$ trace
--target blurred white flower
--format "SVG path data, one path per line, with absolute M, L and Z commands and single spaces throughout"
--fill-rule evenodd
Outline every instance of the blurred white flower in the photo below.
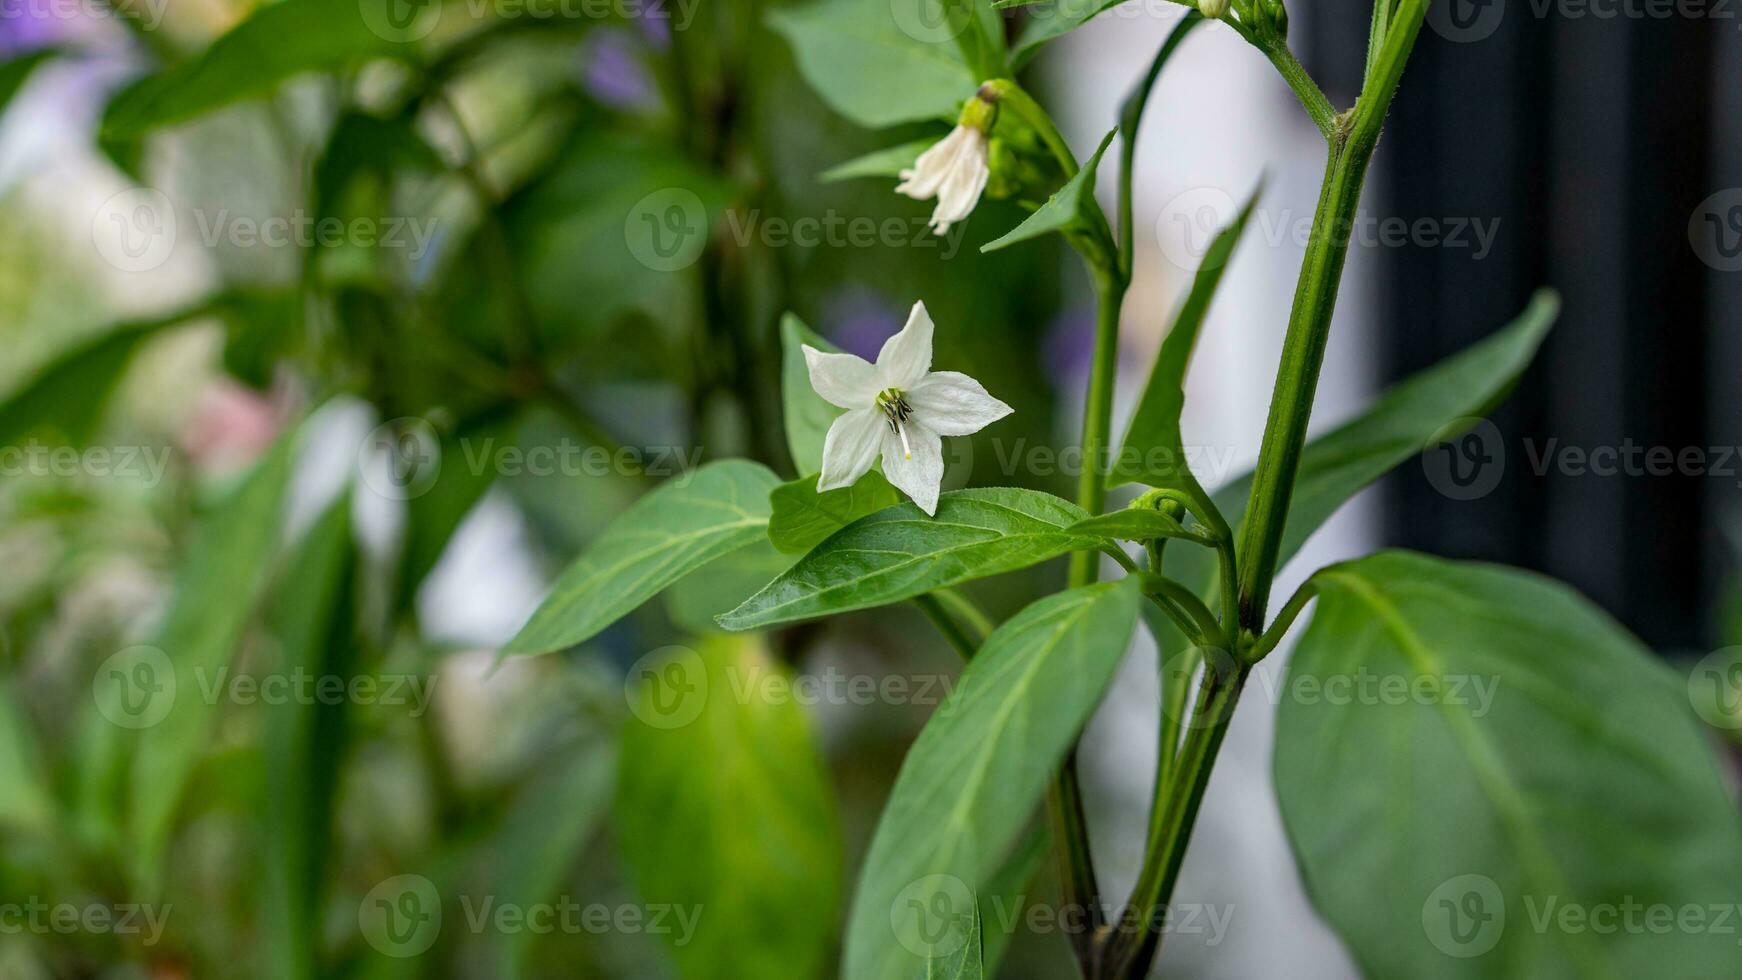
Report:
M 812 386 L 823 399 L 848 411 L 833 422 L 825 440 L 819 492 L 850 486 L 863 476 L 881 454 L 884 474 L 892 484 L 913 499 L 927 514 L 935 516 L 944 467 L 941 437 L 969 435 L 1012 413 L 1011 407 L 989 395 L 980 383 L 960 372 L 930 372 L 934 325 L 922 301 L 915 304 L 905 327 L 884 344 L 874 365 L 851 354 L 831 354 L 804 346 Z

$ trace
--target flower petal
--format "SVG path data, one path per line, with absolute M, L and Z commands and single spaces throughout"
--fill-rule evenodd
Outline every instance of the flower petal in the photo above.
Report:
M 920 381 L 931 367 L 934 325 L 922 301 L 915 303 L 905 327 L 883 345 L 876 362 L 879 390 L 886 388 L 906 389 Z
M 917 158 L 913 167 L 899 172 L 902 182 L 895 188 L 896 192 L 918 200 L 928 199 L 936 196 L 940 187 L 952 171 L 967 139 L 967 128 L 958 125 L 951 133 L 928 149 Z
M 965 436 L 979 431 L 992 423 L 1013 413 L 1011 407 L 990 395 L 978 381 L 960 372 L 937 372 L 929 374 L 906 390 L 907 401 L 913 409 L 915 419 L 930 429 L 947 436 Z
M 804 344 L 802 350 L 806 359 L 811 385 L 818 395 L 835 406 L 848 409 L 863 409 L 873 406 L 879 390 L 877 369 L 862 358 L 844 353 L 826 353 Z
M 888 426 L 882 414 L 874 409 L 861 409 L 847 412 L 835 420 L 826 434 L 822 458 L 822 469 L 817 488 L 819 493 L 853 485 L 870 470 L 882 446 L 881 435 L 888 433 Z
M 944 467 L 940 435 L 923 425 L 911 421 L 904 427 L 907 437 L 906 446 L 898 434 L 885 427 L 882 436 L 882 454 L 884 475 L 892 485 L 906 494 L 928 515 L 935 517 Z
M 976 206 L 989 179 L 989 169 L 986 145 L 983 138 L 966 144 L 957 159 L 950 174 L 946 177 L 938 191 L 938 204 L 931 219 L 934 235 L 946 234 L 951 224 L 966 219 Z

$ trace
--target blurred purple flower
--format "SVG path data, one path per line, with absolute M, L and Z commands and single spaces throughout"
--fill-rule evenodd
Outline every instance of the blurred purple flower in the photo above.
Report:
M 0 58 L 8 59 L 49 45 L 60 39 L 64 32 L 65 23 L 53 17 L 45 10 L 26 4 L 21 12 L 15 9 L 0 15 Z
M 649 4 L 646 12 L 636 20 L 644 37 L 656 50 L 664 51 L 669 48 L 671 40 L 670 14 L 663 2 L 656 2 Z
M 869 360 L 874 360 L 885 341 L 901 327 L 904 316 L 901 310 L 894 306 L 879 292 L 863 285 L 851 285 L 837 292 L 824 302 L 824 324 L 818 325 L 818 330 L 845 351 Z
M 585 52 L 584 84 L 591 94 L 606 105 L 625 111 L 642 111 L 654 107 L 658 97 L 653 82 L 638 55 L 638 46 L 633 35 L 625 31 L 608 29 L 596 31 Z
M 1092 310 L 1080 308 L 1067 308 L 1054 320 L 1043 343 L 1043 370 L 1057 390 L 1070 390 L 1082 386 L 1090 373 L 1093 357 L 1095 337 L 1095 318 Z

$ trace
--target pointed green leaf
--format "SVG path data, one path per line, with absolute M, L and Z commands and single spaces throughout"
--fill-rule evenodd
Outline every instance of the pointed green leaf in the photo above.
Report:
M 1105 11 L 1120 4 L 1125 0 L 1046 0 L 1044 5 L 1030 4 L 1028 23 L 1015 45 L 1012 57 L 1013 65 L 1019 69 L 1027 64 L 1045 44 L 1075 30 Z
M 175 813 L 194 768 L 206 752 L 217 705 L 202 697 L 200 685 L 230 664 L 268 578 L 271 561 L 280 546 L 281 520 L 292 465 L 291 437 L 274 446 L 234 495 L 200 524 L 196 538 L 178 570 L 171 604 L 152 644 L 173 669 L 174 688 L 161 683 L 147 696 L 148 711 L 156 712 L 159 698 L 167 698 L 167 713 L 140 731 L 131 780 L 131 817 L 136 846 L 129 858 L 148 881 L 157 877 Z M 125 707 L 111 704 L 104 715 L 115 722 Z
M 904 762 L 864 863 L 849 919 L 844 980 L 908 980 L 933 956 L 947 956 L 963 945 L 975 900 L 1023 832 L 1049 784 L 1054 768 L 1074 743 L 1122 661 L 1135 628 L 1140 598 L 1132 578 L 1120 582 L 1079 588 L 1035 602 L 998 629 L 968 665 L 953 692 L 924 728 Z
M 1147 541 L 1166 538 L 1171 539 L 1196 540 L 1195 536 L 1174 519 L 1159 511 L 1149 508 L 1129 508 L 1090 517 L 1070 527 L 1071 532 L 1090 536 L 1129 541 Z
M 887 605 L 974 579 L 1028 567 L 1074 550 L 1098 548 L 1105 540 L 1073 533 L 1068 528 L 1088 515 L 1071 503 L 1041 492 L 1007 488 L 952 491 L 941 495 L 936 518 L 928 516 L 910 501 L 855 522 L 815 548 L 788 571 L 719 621 L 729 630 L 758 629 L 830 614 Z
M 967 18 L 957 11 L 946 12 L 942 0 L 896 0 L 868 3 L 858 0 L 821 0 L 806 5 L 775 10 L 768 15 L 768 25 L 789 41 L 801 73 L 829 107 L 864 127 L 877 128 L 925 119 L 954 119 L 963 101 L 972 95 L 980 81 L 962 60 L 955 38 L 969 27 Z
M 769 537 L 777 549 L 787 553 L 802 554 L 854 521 L 899 504 L 902 496 L 879 472 L 871 471 L 851 486 L 820 493 L 815 490 L 821 477 L 813 476 L 782 485 L 771 494 L 772 514 L 768 528 Z
M 282 82 L 307 72 L 336 70 L 373 57 L 410 58 L 416 47 L 390 39 L 394 31 L 372 29 L 366 7 L 361 15 L 356 0 L 286 0 L 261 7 L 193 59 L 172 67 L 123 92 L 108 106 L 101 129 L 104 140 L 127 139 L 161 126 L 183 122 L 232 103 L 269 94 Z
M 1540 291 L 1519 318 L 1495 335 L 1395 386 L 1368 411 L 1305 446 L 1284 536 L 1278 567 L 1299 550 L 1307 538 L 1358 491 L 1426 449 L 1456 437 L 1502 401 L 1528 367 L 1559 312 L 1559 299 L 1552 291 Z M 1217 501 L 1228 515 L 1243 514 L 1251 479 L 1250 474 L 1216 493 Z
M 690 650 L 671 648 L 632 669 L 632 718 L 624 728 L 615 827 L 622 853 L 643 904 L 670 905 L 677 911 L 667 939 L 683 980 L 779 980 L 826 975 L 824 959 L 832 944 L 841 897 L 842 854 L 836 805 L 805 709 L 790 696 L 790 678 L 754 637 L 714 635 Z
M 1207 251 L 1191 287 L 1159 351 L 1143 395 L 1129 425 L 1125 440 L 1111 467 L 1110 484 L 1116 486 L 1140 480 L 1154 487 L 1186 492 L 1206 509 L 1210 506 L 1209 498 L 1191 469 L 1180 426 L 1185 397 L 1184 384 L 1199 333 L 1224 272 L 1262 192 L 1262 184 L 1253 193 L 1233 223 L 1218 234 Z
M 796 316 L 789 313 L 782 320 L 782 395 L 785 432 L 795 468 L 801 473 L 820 473 L 825 434 L 841 411 L 820 397 L 811 386 L 808 367 L 801 347 L 807 345 L 827 353 L 840 353 L 839 348 L 815 333 Z
M 272 778 L 266 782 L 262 837 L 272 967 L 282 980 L 304 980 L 318 975 L 315 953 L 320 944 L 320 896 L 347 731 L 345 704 L 300 703 L 294 699 L 269 707 L 263 754 Z M 348 680 L 354 673 L 355 642 L 352 597 L 356 553 L 352 546 L 350 493 L 341 494 L 308 532 L 277 586 L 269 619 L 280 657 L 276 670 L 284 676 L 333 677 Z
M 1742 907 L 1742 833 L 1716 757 L 1690 710 L 1684 684 L 1614 622 L 1566 586 L 1524 571 L 1388 551 L 1318 573 L 1318 610 L 1293 659 L 1277 722 L 1274 771 L 1283 815 L 1310 894 L 1370 977 L 1547 978 L 1719 977 L 1733 974 L 1738 955 L 1734 934 L 1710 927 L 1712 910 Z M 1689 909 L 1701 916 L 1699 926 L 1687 927 Z
M 503 652 L 503 656 L 545 654 L 584 642 L 685 575 L 715 559 L 756 541 L 765 534 L 770 511 L 769 495 L 780 481 L 762 465 L 738 459 L 709 464 L 664 484 L 635 503 L 562 574 L 543 603 Z
M 1118 130 L 1110 130 L 1089 160 L 1046 202 L 1012 231 L 982 247 L 981 252 L 994 251 L 1053 232 L 1067 232 L 1081 228 L 1087 220 L 1087 208 L 1092 207 L 1097 168 L 1101 159 Z
M 820 175 L 819 180 L 823 182 L 833 182 L 856 178 L 873 177 L 898 178 L 903 170 L 911 168 L 922 153 L 938 142 L 938 138 L 932 137 L 881 149 L 838 165 Z
M 79 445 L 89 442 L 98 427 L 110 397 L 142 343 L 162 331 L 213 312 L 224 299 L 201 303 L 165 317 L 120 324 L 76 344 L 46 363 L 0 402 L 0 445 L 19 445 L 29 436 L 43 436 L 64 444 Z

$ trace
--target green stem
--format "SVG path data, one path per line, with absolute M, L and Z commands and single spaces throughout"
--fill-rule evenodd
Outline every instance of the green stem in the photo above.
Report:
M 934 594 L 922 594 L 912 600 L 965 661 L 971 660 L 976 652 L 977 646 L 956 621 L 945 610 Z
M 1035 130 L 1060 165 L 1067 180 L 1077 174 L 1079 166 L 1073 153 L 1045 110 L 1013 80 L 1000 78 L 983 84 L 981 91 L 994 97 L 1000 106 L 1009 108 Z
M 970 599 L 953 589 L 943 588 L 933 592 L 940 605 L 966 624 L 974 633 L 979 644 L 983 644 L 996 629 L 996 623 Z
M 1194 592 L 1177 582 L 1160 575 L 1143 575 L 1142 583 L 1145 594 L 1154 599 L 1167 601 L 1159 605 L 1170 612 L 1169 602 L 1186 618 L 1174 617 L 1184 633 L 1198 645 L 1225 646 L 1226 641 L 1222 628 L 1213 615 Z
M 1349 242 L 1364 181 L 1383 121 L 1422 20 L 1426 0 L 1403 0 L 1374 68 L 1371 87 L 1362 94 L 1346 129 L 1339 129 L 1331 142 L 1324 183 L 1297 288 L 1240 542 L 1239 614 L 1242 628 L 1253 634 L 1262 634 L 1271 583 L 1275 572 Z
M 1146 976 L 1162 941 L 1157 914 L 1171 896 L 1209 779 L 1249 670 L 1243 665 L 1225 675 L 1208 662 L 1188 735 L 1174 762 L 1174 775 L 1157 788 L 1149 827 L 1146 854 L 1165 855 L 1165 860 L 1146 863 L 1110 942 L 1103 976 L 1135 979 Z
M 1119 333 L 1119 319 L 1125 288 L 1124 280 L 1114 270 L 1096 267 L 1093 271 L 1097 296 L 1097 320 L 1095 344 L 1082 430 L 1082 467 L 1076 504 L 1091 514 L 1101 513 L 1106 490 L 1106 468 L 1116 376 Z M 1098 556 L 1092 552 L 1076 552 L 1071 559 L 1070 582 L 1073 587 L 1093 583 L 1097 577 Z
M 1322 90 L 1293 54 L 1284 38 L 1267 29 L 1262 30 L 1230 18 L 1223 18 L 1224 22 L 1265 55 L 1291 89 L 1328 142 L 1335 138 L 1336 122 L 1336 110 Z
M 1281 609 L 1271 625 L 1246 653 L 1245 658 L 1248 663 L 1255 664 L 1271 653 L 1285 636 L 1306 605 L 1317 593 L 1316 580 L 1309 580 L 1300 587 Z

